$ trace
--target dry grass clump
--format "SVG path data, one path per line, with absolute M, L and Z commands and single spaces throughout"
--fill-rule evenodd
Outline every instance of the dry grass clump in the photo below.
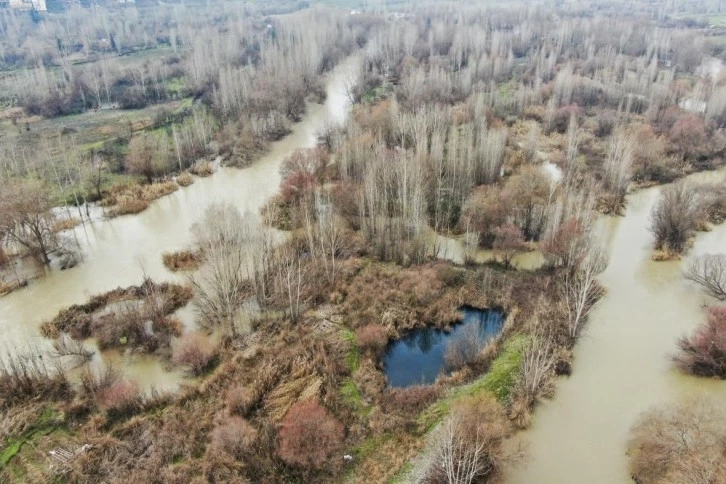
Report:
M 69 230 L 79 225 L 81 222 L 78 218 L 73 217 L 69 218 L 66 218 L 56 221 L 53 225 L 51 230 L 55 233 L 61 232 L 67 230 Z
M 175 252 L 162 254 L 163 262 L 166 267 L 173 272 L 182 271 L 192 271 L 197 269 L 201 263 L 201 254 L 190 250 L 183 250 Z
M 20 282 L 15 281 L 11 281 L 7 282 L 3 281 L 0 281 L 0 296 L 2 296 L 7 294 L 13 291 L 21 286 Z
M 357 346 L 362 350 L 376 355 L 384 350 L 388 342 L 388 335 L 386 330 L 381 324 L 371 324 L 358 328 L 355 333 Z
M 186 187 L 189 186 L 194 183 L 194 180 L 191 174 L 187 172 L 184 172 L 175 177 L 175 179 L 177 184 L 182 187 Z
M 639 484 L 674 483 L 719 483 L 726 482 L 726 408 L 721 401 L 693 400 L 670 406 L 665 406 L 648 411 L 631 430 L 631 437 L 628 447 L 628 452 L 631 476 Z
M 129 345 L 133 347 L 142 347 L 148 351 L 153 351 L 160 347 L 169 346 L 171 336 L 180 336 L 183 328 L 183 323 L 169 315 L 189 302 L 193 295 L 191 289 L 185 286 L 168 283 L 157 284 L 147 278 L 142 285 L 116 289 L 103 294 L 91 297 L 88 303 L 72 306 L 62 310 L 50 321 L 44 322 L 41 326 L 41 333 L 46 337 L 57 339 L 62 333 L 66 333 L 76 340 L 85 339 L 92 336 L 97 338 L 100 348 Z M 104 313 L 108 306 L 113 304 L 118 306 Z
M 146 209 L 151 201 L 178 190 L 179 186 L 173 181 L 169 180 L 163 182 L 144 185 L 136 183 L 132 184 L 120 185 L 113 187 L 102 201 L 101 204 L 107 207 L 111 207 L 107 214 L 111 217 L 138 213 Z
M 216 450 L 228 453 L 235 458 L 240 459 L 254 450 L 254 445 L 257 438 L 257 431 L 248 421 L 241 417 L 237 416 L 226 417 L 213 430 L 211 436 L 211 447 Z
M 206 177 L 212 175 L 214 172 L 213 164 L 210 162 L 201 162 L 203 163 L 198 163 L 193 166 L 189 170 L 191 174 L 201 177 Z
M 231 415 L 235 415 L 244 417 L 250 412 L 255 402 L 251 393 L 247 388 L 241 385 L 235 385 L 227 391 L 226 398 L 226 404 L 228 411 Z
M 219 355 L 217 348 L 208 339 L 197 333 L 191 333 L 183 336 L 176 348 L 174 349 L 172 359 L 175 364 L 187 367 L 190 373 L 196 377 L 206 372 L 216 361 Z

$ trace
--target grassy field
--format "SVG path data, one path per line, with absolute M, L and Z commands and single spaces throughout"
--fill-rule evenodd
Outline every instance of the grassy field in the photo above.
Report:
M 21 144 L 31 146 L 38 143 L 42 139 L 59 133 L 74 137 L 78 145 L 83 149 L 97 148 L 106 141 L 146 129 L 152 126 L 157 117 L 166 113 L 174 114 L 191 106 L 192 98 L 187 98 L 150 106 L 137 110 L 108 109 L 95 111 L 91 110 L 80 114 L 48 119 L 38 117 L 20 118 L 15 126 L 12 122 L 9 109 L 5 110 L 4 115 L 0 113 L 0 129 L 4 134 L 4 138 Z

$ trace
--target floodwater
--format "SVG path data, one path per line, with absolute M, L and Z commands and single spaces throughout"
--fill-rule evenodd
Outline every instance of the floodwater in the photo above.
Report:
M 488 309 L 484 310 L 466 306 L 459 309 L 463 316 L 461 323 L 453 325 L 448 332 L 434 327 L 423 328 L 414 330 L 399 340 L 391 344 L 387 350 L 384 362 L 385 371 L 390 387 L 405 387 L 421 384 L 432 384 L 445 369 L 445 357 L 447 346 L 459 337 L 470 338 L 470 331 L 474 331 L 478 341 L 481 346 L 485 345 L 487 341 L 501 332 L 504 322 L 503 313 L 498 310 Z
M 145 275 L 157 281 L 183 281 L 183 276 L 172 274 L 162 264 L 161 253 L 187 248 L 192 243 L 190 228 L 200 217 L 206 207 L 213 202 L 230 202 L 244 212 L 257 214 L 266 201 L 278 191 L 280 180 L 279 168 L 282 160 L 296 149 L 315 146 L 315 133 L 328 121 L 343 123 L 350 106 L 345 88 L 346 82 L 355 71 L 356 61 L 352 56 L 333 70 L 327 77 L 327 98 L 324 105 L 310 104 L 302 121 L 294 125 L 292 133 L 274 144 L 263 158 L 246 169 L 222 168 L 208 178 L 196 178 L 194 183 L 156 201 L 142 213 L 84 225 L 75 228 L 75 235 L 80 242 L 83 259 L 76 267 L 63 271 L 53 270 L 27 287 L 0 298 L 0 332 L 4 346 L 13 348 L 48 344 L 39 334 L 40 323 L 53 317 L 59 310 L 72 304 L 85 302 L 89 296 L 116 288 L 139 284 Z M 128 376 L 144 388 L 154 387 L 160 390 L 174 390 L 183 379 L 180 371 L 166 371 L 154 356 L 109 353 L 102 356 L 121 365 Z M 193 312 L 186 308 L 180 314 L 187 328 L 193 327 Z
M 706 253 L 726 253 L 726 223 L 698 236 L 694 245 L 683 261 L 654 262 L 650 259 L 652 239 L 647 227 L 650 213 L 660 189 L 654 188 L 629 195 L 626 216 L 603 218 L 604 239 L 610 255 L 609 266 L 599 279 L 608 291 L 591 314 L 588 330 L 575 347 L 572 376 L 559 381 L 554 399 L 543 403 L 536 409 L 532 427 L 520 436 L 529 444 L 529 458 L 524 466 L 507 472 L 506 483 L 607 484 L 632 482 L 628 475 L 626 451 L 629 430 L 641 414 L 654 406 L 700 395 L 712 397 L 726 403 L 726 382 L 688 376 L 675 369 L 669 359 L 680 336 L 691 333 L 705 318 L 703 306 L 717 301 L 710 300 L 697 288 L 683 280 L 680 273 L 691 257 Z M 692 175 L 693 180 L 726 180 L 726 171 Z

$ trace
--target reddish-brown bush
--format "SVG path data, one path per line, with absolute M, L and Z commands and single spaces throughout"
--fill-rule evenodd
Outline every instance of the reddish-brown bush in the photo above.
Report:
M 684 156 L 691 158 L 695 158 L 704 153 L 709 151 L 708 146 L 709 142 L 708 135 L 704 121 L 698 116 L 687 114 L 680 117 L 671 128 L 669 132 L 669 137 L 671 141 Z
M 710 307 L 707 312 L 707 321 L 700 326 L 690 338 L 684 337 L 678 341 L 679 353 L 673 357 L 677 364 L 686 371 L 695 375 L 721 378 L 726 380 L 726 306 Z
M 370 324 L 356 329 L 356 344 L 365 351 L 369 351 L 376 354 L 382 351 L 385 347 L 388 341 L 388 336 L 386 330 L 382 325 L 376 324 Z
M 344 434 L 344 426 L 313 398 L 295 404 L 290 408 L 283 419 L 279 433 L 279 446 L 278 455 L 288 464 L 309 469 L 321 469 L 325 468 L 334 469 L 342 462 L 342 449 Z
M 179 342 L 173 353 L 173 360 L 175 364 L 186 366 L 192 374 L 198 376 L 205 372 L 214 362 L 218 355 L 217 349 L 208 339 L 197 333 L 191 333 L 184 336 Z
M 510 267 L 512 260 L 516 254 L 526 248 L 522 231 L 518 226 L 511 224 L 506 225 L 496 228 L 494 232 L 494 239 L 493 248 L 499 252 L 503 263 L 506 267 Z
M 257 437 L 257 431 L 248 421 L 241 417 L 237 416 L 232 416 L 225 419 L 214 428 L 211 435 L 211 445 L 213 449 L 224 451 L 237 458 L 241 458 L 252 450 Z
M 142 404 L 142 398 L 138 386 L 133 382 L 125 380 L 121 380 L 106 388 L 101 389 L 97 394 L 97 401 L 100 407 L 110 413 L 123 414 L 131 413 L 139 409 Z
M 498 186 L 482 186 L 473 191 L 463 206 L 462 229 L 474 231 L 481 234 L 480 243 L 484 246 L 491 246 L 494 239 L 494 230 L 498 227 L 504 225 L 511 212 L 511 201 L 506 193 Z

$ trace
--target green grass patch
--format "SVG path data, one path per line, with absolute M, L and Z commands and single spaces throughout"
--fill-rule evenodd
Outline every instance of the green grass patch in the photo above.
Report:
M 169 80 L 166 86 L 167 92 L 171 95 L 175 95 L 180 96 L 184 93 L 186 86 L 183 77 L 177 77 Z
M 428 432 L 449 413 L 453 403 L 462 397 L 479 395 L 483 392 L 489 392 L 502 404 L 506 403 L 516 382 L 523 355 L 524 348 L 528 340 L 526 336 L 516 335 L 506 341 L 502 350 L 492 363 L 489 371 L 472 383 L 454 391 L 448 396 L 436 402 L 422 412 L 418 419 L 419 429 L 423 432 Z
M 414 468 L 414 463 L 410 460 L 404 464 L 389 482 L 392 484 L 403 484 L 409 481 L 407 479 Z
M 36 424 L 17 437 L 11 437 L 7 439 L 7 444 L 0 453 L 0 469 L 4 469 L 20 451 L 25 444 L 38 438 L 49 434 L 61 428 L 63 424 L 62 419 L 51 406 L 45 408 Z
M 371 412 L 370 406 L 366 405 L 364 401 L 361 393 L 354 381 L 353 378 L 346 378 L 340 390 L 341 396 L 344 402 L 354 410 L 357 415 L 365 417 Z
M 350 344 L 350 348 L 346 357 L 346 363 L 351 373 L 357 371 L 360 365 L 360 351 L 355 342 L 355 332 L 348 328 L 341 328 L 341 338 Z
M 486 391 L 494 395 L 501 404 L 506 403 L 516 382 L 524 351 L 527 341 L 526 337 L 519 335 L 507 341 L 501 354 L 494 360 L 490 369 L 485 375 L 467 388 L 467 395 L 475 395 L 480 393 Z
M 369 104 L 374 104 L 380 101 L 389 97 L 393 92 L 393 87 L 391 83 L 387 82 L 381 85 L 371 89 L 366 92 L 362 97 L 362 102 Z

